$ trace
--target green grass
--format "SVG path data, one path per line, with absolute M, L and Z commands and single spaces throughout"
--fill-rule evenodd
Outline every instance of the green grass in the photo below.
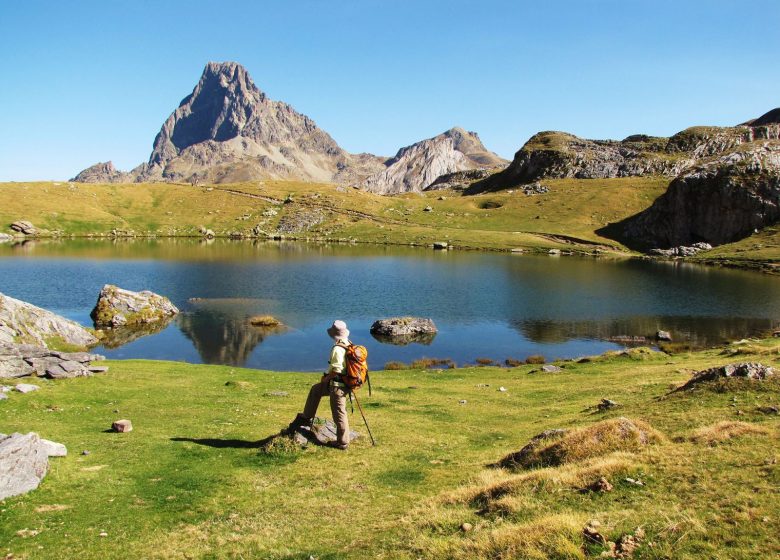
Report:
M 596 232 L 645 209 L 668 187 L 668 177 L 638 177 L 612 179 L 551 179 L 543 181 L 551 192 L 530 197 L 515 189 L 470 196 L 448 191 L 386 197 L 328 184 L 274 181 L 196 187 L 179 184 L 106 185 L 65 183 L 0 183 L 0 231 L 7 231 L 12 222 L 24 218 L 54 236 L 99 237 L 148 237 L 189 236 L 200 237 L 199 228 L 204 227 L 225 238 L 233 233 L 252 236 L 254 227 L 273 235 L 281 219 L 313 208 L 324 213 L 323 223 L 285 236 L 291 239 L 410 245 L 429 245 L 442 240 L 459 249 L 522 250 L 545 252 L 551 249 L 591 254 L 596 250 L 609 254 L 632 254 L 625 246 Z M 703 262 L 731 266 L 750 266 L 772 271 L 780 265 L 780 228 L 770 227 L 744 240 L 719 247 L 696 258 Z M 263 212 L 274 210 L 276 215 L 263 216 Z M 293 202 L 283 203 L 290 195 Z
M 780 366 L 779 344 L 776 339 L 753 343 L 736 358 L 718 349 L 672 356 L 642 353 L 642 360 L 613 354 L 583 363 L 565 362 L 561 374 L 527 374 L 535 366 L 385 371 L 372 373 L 373 397 L 360 396 L 378 444 L 375 448 L 363 437 L 345 453 L 327 448 L 297 449 L 283 444 L 261 445 L 299 412 L 314 376 L 172 362 L 114 361 L 106 375 L 53 382 L 38 379 L 41 391 L 0 402 L 0 427 L 4 433 L 33 431 L 67 445 L 70 456 L 51 460 L 51 470 L 38 490 L 0 502 L 0 555 L 18 558 L 356 558 L 584 558 L 586 547 L 597 557 L 601 549 L 585 546 L 580 528 L 590 519 L 598 519 L 611 540 L 641 525 L 648 534 L 636 558 L 769 558 L 780 553 L 778 418 L 757 412 L 757 407 L 780 401 L 780 378 L 761 383 L 731 382 L 669 395 L 696 370 L 732 362 L 753 360 Z M 547 428 L 584 428 L 619 415 L 645 422 L 664 435 L 663 441 L 633 453 L 621 451 L 552 468 L 512 472 L 487 467 Z M 699 429 L 735 419 L 761 428 L 713 445 L 693 438 Z M 602 473 L 616 486 L 611 493 L 580 492 L 581 486 Z M 113 420 L 131 418 L 135 429 L 126 435 L 106 432 Z M 598 414 L 590 408 L 606 396 L 622 404 L 617 410 Z M 353 428 L 366 433 L 358 413 L 350 417 Z M 466 521 L 475 527 L 466 534 L 458 528 Z M 40 531 L 36 536 L 17 536 L 24 529 Z M 625 482 L 626 477 L 643 480 L 644 487 Z M 282 389 L 289 397 L 272 396 Z

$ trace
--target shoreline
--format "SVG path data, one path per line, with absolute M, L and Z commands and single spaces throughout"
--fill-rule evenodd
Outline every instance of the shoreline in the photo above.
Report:
M 38 235 L 11 235 L 10 239 L 0 240 L 0 246 L 7 244 L 11 247 L 37 241 L 48 242 L 52 241 L 65 242 L 73 240 L 112 241 L 151 240 L 171 240 L 186 239 L 209 243 L 217 240 L 236 242 L 290 242 L 312 244 L 362 245 L 419 248 L 425 248 L 437 251 L 466 251 L 510 254 L 520 256 L 524 255 L 574 256 L 581 257 L 643 260 L 657 262 L 669 262 L 748 271 L 771 275 L 780 275 L 780 263 L 773 260 L 741 260 L 728 257 L 715 258 L 699 257 L 665 257 L 625 251 L 595 242 L 568 237 L 563 242 L 580 244 L 594 247 L 592 251 L 581 249 L 561 249 L 538 246 L 505 248 L 447 243 L 446 247 L 441 248 L 437 247 L 437 242 L 425 242 L 377 241 L 346 238 L 334 238 L 310 236 L 280 235 L 267 236 L 215 234 L 212 238 L 199 235 L 169 235 L 147 234 L 120 235 L 109 233 L 93 233 L 88 234 Z M 551 240 L 565 237 L 550 234 Z

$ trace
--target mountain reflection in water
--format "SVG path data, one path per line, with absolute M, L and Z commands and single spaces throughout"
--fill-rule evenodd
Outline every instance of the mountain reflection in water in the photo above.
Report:
M 164 328 L 126 333 L 117 331 L 97 350 L 110 358 L 164 359 L 278 370 L 323 371 L 332 342 L 324 331 L 336 318 L 347 321 L 354 341 L 368 347 L 370 368 L 379 369 L 388 361 L 410 362 L 424 357 L 455 360 L 460 366 L 485 357 L 498 362 L 541 354 L 550 359 L 590 355 L 624 347 L 619 337 L 648 337 L 651 342 L 657 330 L 670 331 L 675 341 L 697 347 L 764 333 L 780 325 L 780 278 L 756 273 L 695 266 L 687 263 L 500 254 L 390 247 L 217 240 L 207 244 L 185 239 L 149 239 L 106 241 L 80 239 L 71 241 L 30 243 L 20 247 L 0 244 L 0 292 L 50 310 L 91 326 L 89 315 L 102 284 L 111 283 L 135 291 L 147 289 L 169 297 L 183 312 Z M 433 319 L 439 330 L 435 338 L 394 345 L 373 338 L 368 332 L 373 321 L 394 316 L 419 316 Z M 272 315 L 290 327 L 285 330 L 265 330 L 250 326 L 248 319 L 255 315 Z

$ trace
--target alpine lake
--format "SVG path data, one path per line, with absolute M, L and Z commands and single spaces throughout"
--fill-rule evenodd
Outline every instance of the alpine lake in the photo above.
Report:
M 706 267 L 681 262 L 432 250 L 428 248 L 284 242 L 174 239 L 32 241 L 18 244 L 0 244 L 0 292 L 91 326 L 90 312 L 104 283 L 135 291 L 150 290 L 170 298 L 182 312 L 169 323 L 145 330 L 113 331 L 95 351 L 113 359 L 138 358 L 227 365 L 279 371 L 324 371 L 331 342 L 324 331 L 336 318 L 347 321 L 353 341 L 368 347 L 370 368 L 381 369 L 390 361 L 409 363 L 423 357 L 449 360 L 458 365 L 519 360 L 538 354 L 550 360 L 590 355 L 625 348 L 627 344 L 654 345 L 657 330 L 669 331 L 675 343 L 697 348 L 766 333 L 780 326 L 780 278 L 759 273 Z M 414 340 L 376 340 L 368 331 L 375 320 L 396 316 L 431 317 L 439 329 L 435 336 Z M 272 315 L 285 325 L 270 329 L 251 326 L 249 318 L 258 315 Z

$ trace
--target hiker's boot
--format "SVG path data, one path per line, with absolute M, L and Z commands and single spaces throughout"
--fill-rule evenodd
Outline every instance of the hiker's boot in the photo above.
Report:
M 325 445 L 332 448 L 340 450 L 345 451 L 348 449 L 348 444 L 341 444 L 337 442 L 339 441 L 331 440 L 333 441 L 328 441 Z
M 297 428 L 305 426 L 311 426 L 312 420 L 307 418 L 302 414 L 298 413 L 295 419 L 281 432 L 288 435 L 293 434 Z

